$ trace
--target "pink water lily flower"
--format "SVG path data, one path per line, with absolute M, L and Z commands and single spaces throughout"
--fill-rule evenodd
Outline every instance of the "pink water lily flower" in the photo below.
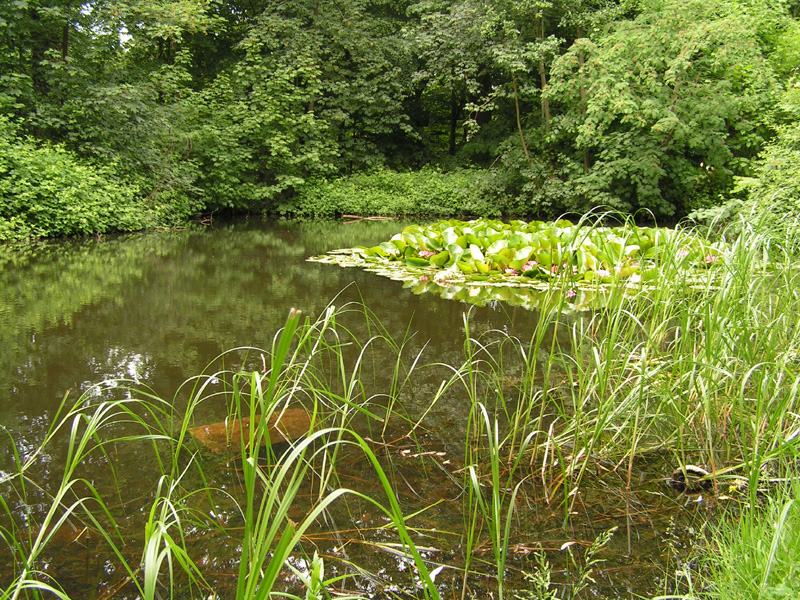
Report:
M 571 289 L 566 292 L 566 297 L 569 298 L 574 298 L 576 295 L 576 291 Z
M 510 268 L 506 268 L 505 271 L 506 274 L 512 275 L 516 275 L 517 273 L 516 269 Z
M 419 256 L 423 258 L 427 258 L 434 255 L 436 253 L 434 252 L 429 250 L 423 249 L 418 251 Z
M 523 271 L 532 270 L 539 264 L 536 260 L 529 260 L 523 267 Z

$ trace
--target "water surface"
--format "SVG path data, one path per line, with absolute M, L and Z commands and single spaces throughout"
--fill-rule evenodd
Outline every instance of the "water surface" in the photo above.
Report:
M 202 372 L 224 351 L 245 346 L 268 348 L 292 307 L 315 319 L 329 304 L 363 303 L 398 341 L 407 336 L 410 356 L 424 348 L 427 360 L 459 365 L 463 358 L 465 312 L 474 336 L 495 329 L 524 339 L 536 326 L 538 314 L 499 303 L 478 308 L 432 295 L 413 295 L 398 282 L 358 270 L 310 262 L 306 258 L 337 248 L 378 244 L 403 228 L 399 222 L 318 223 L 302 224 L 251 222 L 220 223 L 206 228 L 47 243 L 2 255 L 0 280 L 0 421 L 12 434 L 22 457 L 37 448 L 65 395 L 74 398 L 98 382 L 125 379 L 152 389 L 156 395 L 182 402 L 176 392 L 185 380 Z M 624 521 L 622 493 L 602 487 L 587 496 L 577 525 L 565 532 L 559 508 L 542 504 L 521 509 L 521 519 L 530 521 L 528 546 L 545 545 L 557 558 L 559 546 L 569 538 L 589 539 L 591 534 Z M 663 527 L 645 515 L 635 523 L 643 551 L 634 561 L 617 543 L 618 561 L 603 576 L 598 588 L 609 594 L 643 592 L 654 587 L 661 569 Z M 425 514 L 427 527 L 454 532 L 461 524 L 459 492 L 436 464 L 422 473 L 415 462 L 404 474 L 407 509 L 418 510 L 440 497 L 448 502 Z M 454 460 L 463 459 L 462 436 L 467 406 L 455 398 L 429 415 L 424 443 Z M 58 575 L 77 586 L 112 589 L 116 575 L 99 557 L 82 558 L 81 568 L 70 562 L 71 550 L 66 546 L 60 559 L 66 562 Z M 132 453 L 119 473 L 119 480 L 140 486 L 144 495 L 155 486 L 155 473 Z M 394 557 L 355 547 L 346 558 L 376 571 L 401 568 Z M 222 582 L 237 570 L 234 557 L 221 555 L 224 542 L 197 540 L 209 548 Z M 441 373 L 420 381 L 407 411 L 420 413 L 439 384 Z M 363 463 L 342 477 L 365 480 L 371 476 Z M 369 522 L 380 515 L 353 515 L 350 508 L 339 519 Z M 225 406 L 207 408 L 209 420 L 225 416 Z M 519 551 L 516 580 L 527 558 L 525 542 Z M 0 470 L 15 459 L 5 443 Z M 449 537 L 453 564 L 461 540 Z M 644 486 L 654 476 L 643 469 L 640 479 Z M 20 514 L 37 508 L 19 507 Z M 642 563 L 656 567 L 642 571 Z

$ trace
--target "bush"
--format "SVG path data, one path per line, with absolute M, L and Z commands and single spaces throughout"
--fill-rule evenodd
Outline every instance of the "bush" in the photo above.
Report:
M 478 172 L 464 170 L 445 173 L 426 168 L 416 172 L 400 173 L 388 170 L 380 170 L 327 181 L 319 181 L 303 186 L 293 200 L 280 205 L 277 212 L 284 216 L 307 218 L 329 218 L 346 214 L 366 216 L 466 216 L 497 216 L 500 212 L 496 205 L 478 200 L 474 190 Z
M 603 34 L 580 39 L 552 64 L 548 96 L 560 108 L 553 119 L 550 145 L 564 152 L 564 159 L 573 161 L 567 184 L 594 205 L 632 213 L 645 208 L 660 217 L 679 217 L 691 211 L 709 207 L 733 187 L 734 176 L 750 175 L 750 160 L 772 133 L 764 121 L 780 89 L 771 67 L 762 54 L 758 30 L 765 19 L 782 19 L 780 11 L 763 6 L 764 10 L 751 11 L 740 2 L 703 2 L 699 0 L 646 0 L 635 18 L 615 20 Z
M 482 173 L 475 192 L 488 202 L 492 199 L 502 207 L 501 215 L 508 216 L 552 220 L 566 213 L 588 213 L 594 206 L 569 182 L 579 171 L 579 166 L 562 156 L 559 165 L 547 160 L 549 153 L 545 146 L 532 140 L 531 160 L 524 154 L 519 143 L 519 138 L 515 134 L 499 145 L 499 156 L 492 168 Z
M 32 141 L 16 138 L 13 126 L 7 120 L 0 120 L 0 242 L 36 237 L 48 237 L 137 230 L 155 224 L 155 219 L 138 197 L 138 187 L 121 180 L 113 167 L 92 165 L 82 162 L 64 148 L 57 146 L 40 146 Z
M 800 123 L 793 123 L 780 129 L 778 136 L 765 149 L 760 158 L 758 165 L 757 178 L 750 189 L 749 209 L 764 220 L 767 229 L 778 235 L 784 236 L 797 229 L 797 222 L 800 217 Z

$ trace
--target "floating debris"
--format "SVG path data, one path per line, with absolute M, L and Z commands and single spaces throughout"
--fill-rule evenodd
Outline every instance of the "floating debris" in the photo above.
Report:
M 689 464 L 678 468 L 672 473 L 671 480 L 671 484 L 674 489 L 679 492 L 698 493 L 711 487 L 712 483 L 709 472 L 701 467 Z

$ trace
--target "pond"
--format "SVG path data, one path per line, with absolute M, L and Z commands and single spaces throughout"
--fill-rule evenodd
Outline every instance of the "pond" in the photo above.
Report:
M 331 304 L 367 308 L 391 337 L 404 344 L 404 360 L 458 366 L 464 362 L 465 322 L 471 335 L 528 338 L 537 326 L 540 314 L 500 302 L 477 307 L 430 294 L 414 295 L 399 282 L 360 270 L 306 261 L 310 257 L 338 248 L 378 244 L 403 228 L 399 222 L 313 223 L 271 223 L 244 221 L 188 230 L 55 242 L 3 255 L 0 291 L 0 423 L 8 432 L 0 448 L 0 471 L 13 473 L 15 463 L 36 458 L 27 497 L 3 488 L 9 508 L 0 525 L 32 539 L 61 475 L 64 447 L 50 444 L 48 452 L 36 455 L 65 397 L 75 400 L 102 381 L 111 390 L 120 380 L 172 402 L 178 412 L 187 405 L 182 383 L 212 368 L 259 368 L 259 353 L 220 355 L 230 349 L 244 347 L 269 348 L 292 307 L 315 319 Z M 670 493 L 661 464 L 637 464 L 630 490 L 626 491 L 625 468 L 612 465 L 583 488 L 567 520 L 562 503 L 551 499 L 546 484 L 529 482 L 518 501 L 507 565 L 507 588 L 526 598 L 534 596 L 525 574 L 538 572 L 536 550 L 544 549 L 557 597 L 571 597 L 586 550 L 600 533 L 618 527 L 581 595 L 595 597 L 636 597 L 664 592 L 694 519 L 703 520 L 703 505 Z M 445 565 L 436 579 L 443 597 L 461 597 L 463 584 L 465 434 L 470 406 L 456 391 L 429 406 L 448 370 L 435 366 L 417 371 L 402 409 L 412 422 L 425 417 L 417 436 L 403 437 L 408 428 L 392 422 L 382 433 L 360 423 L 390 472 L 404 515 L 416 515 L 411 522 L 432 565 Z M 394 552 L 384 515 L 353 499 L 334 505 L 308 538 L 308 553 L 315 549 L 326 558 L 326 575 L 357 573 L 339 587 L 374 597 L 417 595 L 408 563 Z M 54 538 L 37 568 L 75 597 L 132 598 L 139 596 L 113 554 L 89 530 L 81 540 L 77 534 Z M 143 516 L 159 483 L 158 470 L 137 448 L 120 446 L 118 456 L 96 456 L 83 465 L 82 476 L 104 494 L 117 496 L 112 512 L 120 513 L 132 563 L 142 554 Z M 187 532 L 210 587 L 221 598 L 234 597 L 240 550 L 222 532 Z M 487 597 L 495 589 L 491 550 L 486 531 L 478 531 L 464 597 Z M 351 457 L 337 466 L 341 484 L 379 495 L 381 486 L 366 461 Z M 206 474 L 234 497 L 241 486 L 236 461 L 206 456 Z M 341 318 L 355 339 L 366 340 L 375 330 L 367 328 L 362 309 L 355 308 Z M 373 364 L 369 395 L 381 396 L 394 364 Z M 19 570 L 7 553 L 0 560 L 0 588 L 8 586 Z M 226 417 L 226 406 L 206 403 L 197 417 L 217 422 Z M 512 402 L 519 365 L 508 364 L 506 397 Z M 199 597 L 198 589 L 179 587 L 178 597 Z M 554 341 L 562 346 L 570 342 L 561 332 Z M 113 482 L 108 482 L 109 463 L 113 463 Z M 287 590 L 297 581 L 285 576 Z

